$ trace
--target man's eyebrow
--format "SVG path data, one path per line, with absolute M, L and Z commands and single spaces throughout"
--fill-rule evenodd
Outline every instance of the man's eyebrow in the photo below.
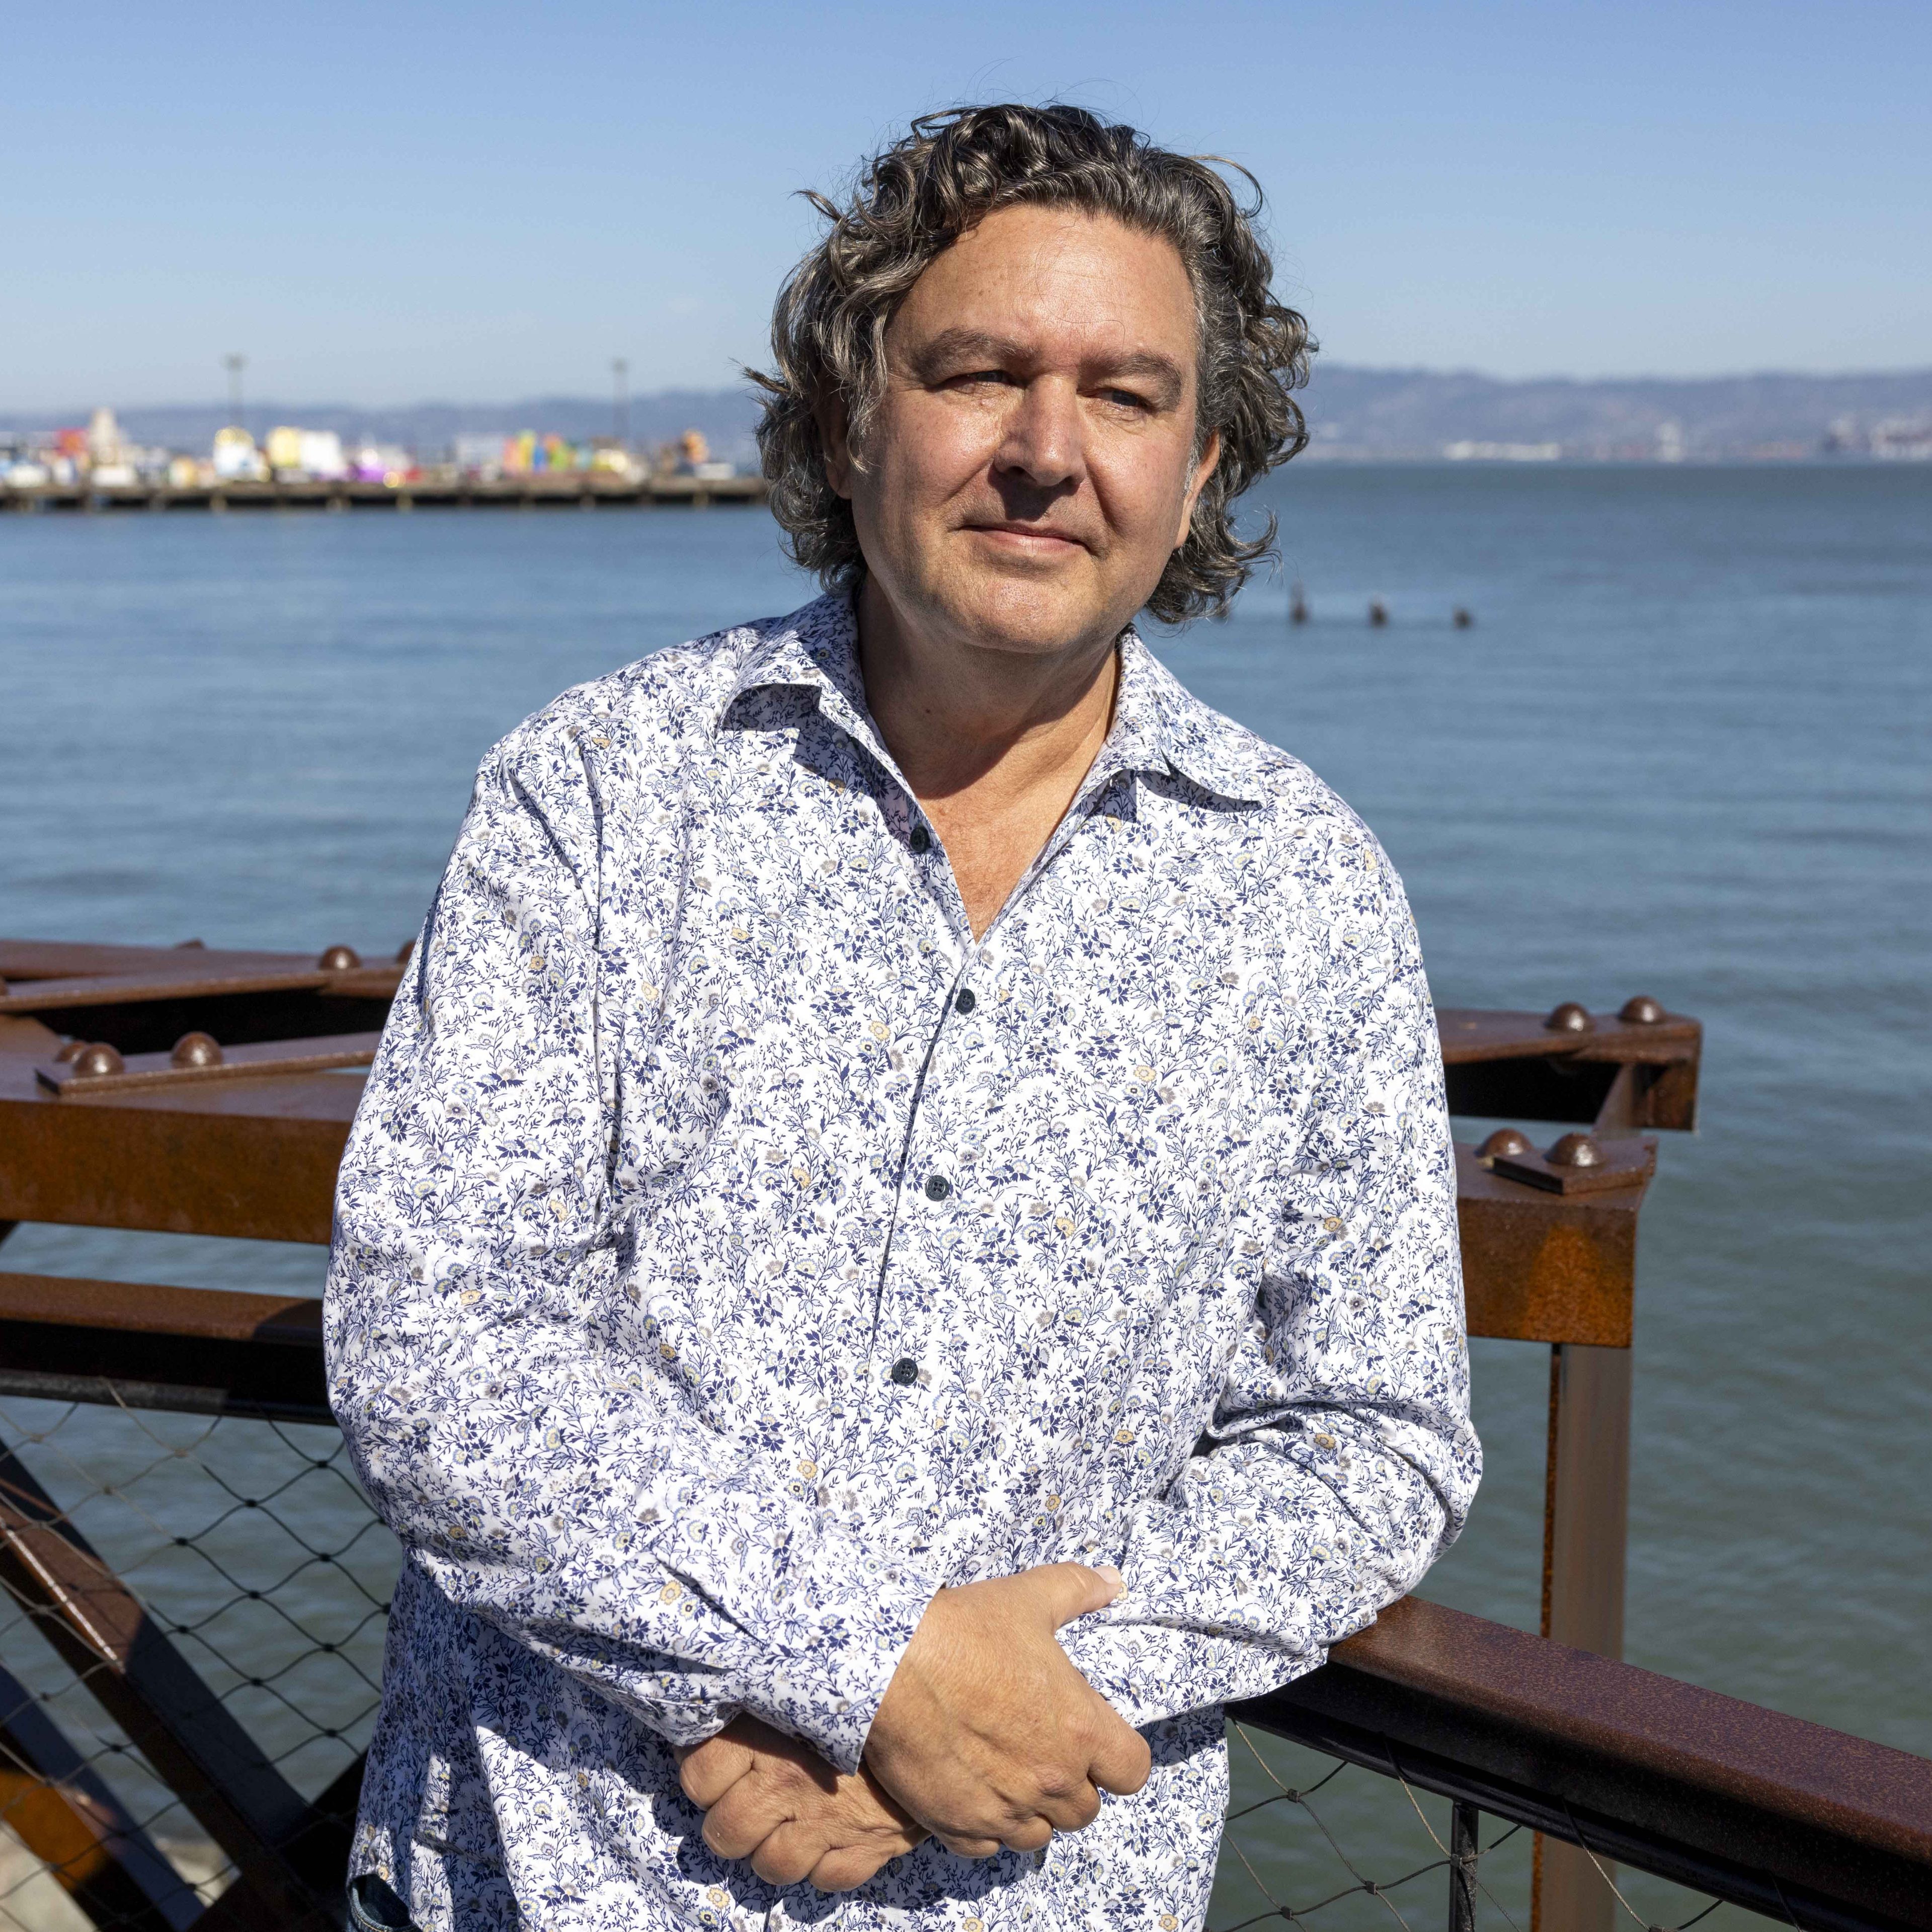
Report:
M 961 327 L 944 330 L 918 346 L 908 358 L 920 376 L 928 378 L 958 366 L 1004 367 L 1030 359 L 1029 351 L 1013 340 L 987 332 Z M 1169 407 L 1179 400 L 1185 388 L 1185 373 L 1173 358 L 1157 351 L 1141 351 L 1106 359 L 1096 365 L 1094 373 L 1109 377 L 1150 377 L 1158 386 L 1157 404 Z
M 998 366 L 1024 358 L 1024 352 L 1018 343 L 988 332 L 956 326 L 943 331 L 917 347 L 909 358 L 922 375 L 930 374 L 949 364 L 972 363 Z

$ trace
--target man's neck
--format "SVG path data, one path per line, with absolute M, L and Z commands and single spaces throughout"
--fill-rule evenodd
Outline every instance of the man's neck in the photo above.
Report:
M 958 649 L 924 639 L 900 620 L 875 583 L 868 580 L 857 598 L 860 653 L 869 709 L 886 743 L 937 832 L 952 862 L 975 936 L 982 934 L 1065 814 L 1106 739 L 1111 722 L 1119 661 L 1112 640 L 1077 644 L 1064 652 L 1039 655 Z

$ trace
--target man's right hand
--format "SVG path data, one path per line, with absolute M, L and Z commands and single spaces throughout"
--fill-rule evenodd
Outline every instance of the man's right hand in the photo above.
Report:
M 1068 1562 L 1038 1567 L 1013 1576 L 943 1589 L 931 1600 L 876 1712 L 866 1747 L 866 1762 L 908 1812 L 958 1855 L 989 1856 L 1004 1844 L 1020 1851 L 1044 1846 L 1054 1830 L 1076 1831 L 1091 1822 L 1100 1809 L 1100 1789 L 1128 1796 L 1144 1785 L 1151 1769 L 1148 1745 L 1072 1665 L 1054 1635 L 1060 1624 L 1111 1603 L 1122 1586 L 1118 1572 Z

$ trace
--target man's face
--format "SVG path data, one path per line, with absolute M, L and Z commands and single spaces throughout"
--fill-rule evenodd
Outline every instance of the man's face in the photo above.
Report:
M 1193 296 L 1180 256 L 1170 243 L 1079 211 L 1020 205 L 991 214 L 926 268 L 887 329 L 885 394 L 855 464 L 847 458 L 836 424 L 828 424 L 833 486 L 850 499 L 868 572 L 902 623 L 936 641 L 1040 656 L 1112 639 L 1147 600 L 1186 530 L 1194 501 L 1219 452 L 1213 438 L 1195 461 L 1197 331 Z

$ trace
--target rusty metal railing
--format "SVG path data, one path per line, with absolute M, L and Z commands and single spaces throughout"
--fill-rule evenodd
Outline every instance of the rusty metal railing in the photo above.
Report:
M 32 1856 L 32 1882 L 56 1885 L 97 1925 L 325 1923 L 332 1916 L 375 1689 L 390 1546 L 348 1484 L 323 1395 L 318 1304 L 304 1300 L 14 1274 L 0 1276 L 0 1579 L 16 1609 L 1 1646 L 0 1818 Z M 1540 1833 L 1534 1917 L 1546 1932 L 1604 1932 L 1619 1910 L 1612 1860 L 1662 1871 L 1808 1925 L 1932 1924 L 1843 1870 L 1924 1856 L 1932 1824 L 1922 1762 L 1623 1669 L 1621 1651 L 1636 1235 L 1659 1131 L 1694 1124 L 1702 1029 L 1640 997 L 1610 1018 L 1566 1004 L 1548 1015 L 1444 1011 L 1439 1018 L 1454 1112 L 1585 1128 L 1538 1145 L 1519 1128 L 1458 1150 L 1459 1204 L 1470 1332 L 1550 1347 L 1552 1352 L 1542 1641 L 1414 1602 L 1399 1607 L 1315 1676 L 1242 1714 L 1242 1736 L 1259 1726 L 1454 1802 L 1436 1860 L 1470 1924 L 1478 1811 Z M 326 1240 L 334 1177 L 374 1037 L 402 970 L 338 947 L 308 956 L 0 941 L 0 1229 L 21 1220 L 312 1242 Z M 1754 1724 L 1851 1779 L 1882 1763 L 1892 1795 L 1853 1814 L 1804 1811 L 1812 1787 L 1750 1758 Z M 1680 1809 L 1708 1786 L 1755 1832 L 1742 1858 L 1652 1802 L 1662 1789 Z M 1354 1892 L 1396 1907 L 1337 1844 Z M 1298 1921 L 1319 1907 L 1270 1898 L 1270 1916 Z M 1669 1735 L 1675 1786 L 1644 1753 Z M 1889 1849 L 1865 1840 L 1888 1816 L 1906 1835 Z M 36 1640 L 38 1674 L 13 1655 L 9 1636 Z M 1802 1846 L 1798 1867 L 1777 1863 L 1778 1833 Z

